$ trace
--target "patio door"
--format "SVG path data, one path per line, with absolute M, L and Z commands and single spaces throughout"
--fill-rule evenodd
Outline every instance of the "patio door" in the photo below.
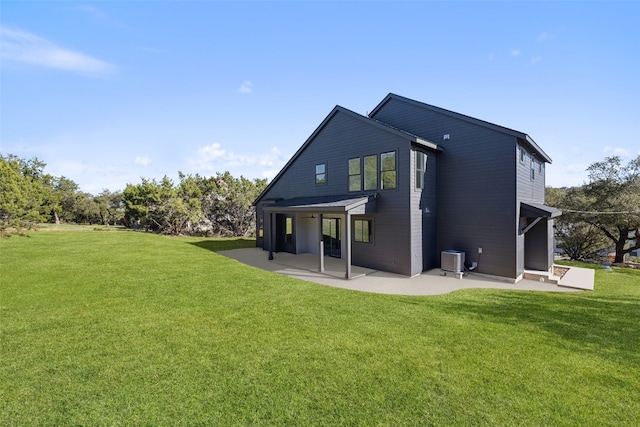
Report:
M 294 219 L 292 215 L 284 214 L 276 214 L 276 251 L 281 252 L 296 253 L 295 246 Z
M 322 229 L 324 248 L 324 254 L 341 259 L 340 218 L 323 218 L 322 225 Z

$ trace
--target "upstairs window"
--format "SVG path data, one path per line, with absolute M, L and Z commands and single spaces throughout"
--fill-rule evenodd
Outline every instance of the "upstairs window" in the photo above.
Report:
M 424 189 L 424 182 L 426 170 L 426 165 L 427 155 L 424 153 L 416 150 L 415 155 L 415 189 Z
M 519 159 L 520 163 L 524 164 L 526 161 L 526 152 L 523 147 L 518 147 L 518 151 Z
M 316 164 L 315 169 L 315 180 L 316 184 L 321 185 L 326 184 L 326 163 L 321 163 L 323 164 Z
M 353 158 L 348 160 L 349 178 L 349 192 L 357 191 L 361 191 L 362 187 L 361 182 L 362 182 L 361 177 L 361 167 L 360 158 Z
M 381 167 L 380 172 L 380 177 L 381 189 L 396 189 L 396 151 L 391 152 L 383 153 L 380 156 L 380 163 Z
M 532 156 L 531 163 L 530 169 L 531 167 L 530 177 L 532 181 L 535 180 L 536 169 L 536 165 L 537 161 Z
M 367 191 L 373 190 L 377 190 L 378 184 L 377 177 L 378 173 L 377 166 L 377 155 L 364 156 L 364 190 Z

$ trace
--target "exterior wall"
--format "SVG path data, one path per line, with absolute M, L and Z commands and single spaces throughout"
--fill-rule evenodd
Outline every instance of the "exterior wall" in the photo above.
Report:
M 513 278 L 517 278 L 516 265 L 517 216 L 515 154 L 517 141 L 515 137 L 441 113 L 395 99 L 391 99 L 376 111 L 374 118 L 437 143 L 443 148 L 443 152 L 438 154 L 437 177 L 437 255 L 443 250 L 452 249 L 466 252 L 466 262 L 478 262 L 478 272 Z M 449 140 L 442 140 L 445 134 L 449 135 Z M 479 255 L 478 250 L 481 246 L 483 253 Z
M 296 239 L 296 253 L 310 253 L 317 254 L 319 249 L 319 230 L 320 226 L 318 223 L 319 219 L 319 215 L 314 215 L 317 217 L 312 219 L 310 214 L 296 214 L 296 227 L 295 231 Z
M 544 271 L 548 270 L 553 262 L 553 228 L 547 230 L 537 229 L 542 227 L 541 223 L 525 234 L 519 234 L 519 226 L 516 230 L 516 260 L 516 277 L 524 273 L 525 269 Z M 515 157 L 517 188 L 517 203 L 518 211 L 515 223 L 520 225 L 520 215 L 519 210 L 520 202 L 531 202 L 544 204 L 545 192 L 545 177 L 546 165 L 538 160 L 543 166 L 541 172 L 539 166 L 535 166 L 533 180 L 531 172 L 533 159 L 532 153 L 522 144 L 517 144 Z M 524 160 L 520 155 L 520 150 L 524 150 Z M 550 240 L 544 241 L 550 233 Z M 551 263 L 547 262 L 551 256 Z M 544 220 L 545 226 L 548 221 Z
M 549 260 L 547 220 L 544 219 L 540 221 L 524 235 L 525 257 L 525 263 L 524 268 L 528 270 L 547 271 L 550 269 Z
M 412 261 L 412 276 L 439 266 L 436 244 L 437 226 L 436 217 L 437 205 L 437 188 L 436 167 L 437 153 L 426 151 L 415 146 L 410 154 L 411 176 L 410 188 L 411 210 L 411 228 L 412 232 L 411 249 L 413 254 Z M 415 165 L 415 151 L 422 151 L 427 157 L 427 163 L 425 172 L 423 189 L 416 189 Z
M 378 153 L 395 149 L 397 152 L 396 157 L 397 185 L 396 189 L 378 191 L 378 197 L 376 201 L 376 212 L 373 217 L 374 223 L 373 243 L 353 243 L 352 264 L 410 276 L 414 274 L 412 270 L 411 236 L 412 236 L 409 205 L 410 183 L 412 172 L 410 165 L 410 145 L 408 141 L 399 140 L 387 144 L 376 142 L 373 146 L 379 146 Z M 365 152 L 361 154 L 369 154 Z
M 376 213 L 369 216 L 373 219 L 373 243 L 360 243 L 352 242 L 352 264 L 408 275 L 412 275 L 411 254 L 411 238 L 409 204 L 409 184 L 412 171 L 410 167 L 410 142 L 394 133 L 386 131 L 368 123 L 366 118 L 360 119 L 338 110 L 288 168 L 263 196 L 261 202 L 256 206 L 257 214 L 261 214 L 265 203 L 269 203 L 269 199 L 286 199 L 303 196 L 378 194 L 376 202 Z M 363 192 L 348 192 L 348 159 L 396 150 L 397 189 Z M 317 185 L 315 181 L 315 165 L 326 162 L 327 184 Z M 265 218 L 265 250 L 269 249 L 267 241 L 270 235 L 268 214 Z
M 534 177 L 532 180 L 531 165 L 534 160 L 530 152 L 523 146 L 519 144 L 518 149 L 525 150 L 526 155 L 524 161 L 520 160 L 519 152 L 516 149 L 515 162 L 516 166 L 517 192 L 517 196 L 519 201 L 540 203 L 544 203 L 545 187 L 545 173 L 546 167 L 544 163 L 537 159 L 537 163 L 534 172 Z M 542 165 L 542 171 L 541 173 L 539 165 Z

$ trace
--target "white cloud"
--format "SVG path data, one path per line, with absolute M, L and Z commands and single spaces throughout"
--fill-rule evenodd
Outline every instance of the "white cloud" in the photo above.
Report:
M 511 49 L 510 51 L 510 55 L 513 57 L 517 57 L 521 55 L 521 53 L 520 49 Z
M 487 58 L 489 61 L 493 60 L 494 58 L 494 54 L 489 54 Z
M 75 10 L 83 12 L 88 14 L 96 18 L 103 19 L 109 18 L 108 17 L 108 15 L 101 9 L 94 5 L 82 4 L 84 5 L 79 5 L 72 8 L 72 10 Z
M 134 163 L 138 165 L 147 166 L 151 163 L 151 160 L 147 157 L 136 156 Z
M 608 146 L 604 147 L 603 152 L 607 155 L 617 156 L 624 157 L 628 157 L 630 156 L 630 152 L 626 149 L 621 147 L 615 147 Z
M 553 187 L 567 187 L 583 185 L 587 179 L 587 175 L 586 170 L 589 164 L 580 164 L 576 163 L 564 164 L 555 164 L 555 163 L 546 168 L 546 184 Z
M 225 150 L 219 143 L 214 143 L 198 149 L 195 157 L 190 158 L 189 162 L 193 170 L 197 172 L 221 172 L 227 170 L 236 174 L 247 168 L 263 168 L 276 169 L 275 173 L 271 171 L 261 171 L 263 177 L 266 173 L 273 175 L 283 166 L 287 159 L 284 158 L 277 147 L 273 147 L 269 152 L 265 153 L 240 154 Z M 252 174 L 257 176 L 260 172 L 253 169 Z
M 552 35 L 546 32 L 541 32 L 543 33 L 538 34 L 536 38 L 537 41 L 540 42 L 545 42 L 552 39 Z
M 208 163 L 214 161 L 218 159 L 223 159 L 226 154 L 226 150 L 222 149 L 220 143 L 213 143 L 213 144 L 200 148 L 198 151 L 199 156 L 198 161 L 202 163 Z
M 277 175 L 280 170 L 281 169 L 273 169 L 271 170 L 266 170 L 262 172 L 262 177 L 265 178 L 270 181 Z
M 532 65 L 534 65 L 542 61 L 542 56 L 538 55 L 532 57 L 531 62 Z
M 248 94 L 253 92 L 253 83 L 250 81 L 244 81 L 241 85 L 238 90 L 239 92 L 244 94 Z
M 63 48 L 41 37 L 20 29 L 0 27 L 0 57 L 4 60 L 16 61 L 67 71 L 96 75 L 112 74 L 116 67 L 111 64 L 76 51 Z

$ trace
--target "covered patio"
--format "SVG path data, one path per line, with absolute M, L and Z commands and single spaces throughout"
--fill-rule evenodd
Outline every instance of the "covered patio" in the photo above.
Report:
M 343 267 L 340 276 L 348 280 L 363 274 L 367 269 L 352 266 L 351 219 L 353 215 L 372 214 L 375 210 L 376 194 L 361 196 L 328 196 L 296 198 L 276 201 L 264 207 L 264 211 L 268 216 L 268 237 L 265 241 L 265 249 L 268 249 L 268 259 L 271 260 L 293 254 L 300 258 L 300 262 L 309 263 L 309 255 L 313 254 L 316 270 L 321 273 L 329 271 L 331 276 L 339 273 L 335 262 L 341 260 Z M 325 221 L 333 221 L 328 225 L 334 229 L 327 233 Z
M 374 293 L 402 295 L 436 295 L 445 294 L 456 290 L 477 288 L 556 292 L 574 292 L 582 290 L 570 286 L 590 281 L 593 286 L 593 270 L 571 267 L 575 270 L 577 281 L 560 285 L 546 281 L 524 279 L 514 283 L 471 273 L 461 280 L 452 276 L 442 276 L 438 268 L 411 278 L 401 275 L 357 267 L 353 267 L 353 280 L 343 280 L 343 263 L 338 259 L 325 256 L 325 272 L 318 272 L 316 255 L 304 254 L 295 255 L 281 252 L 274 260 L 270 261 L 267 252 L 259 248 L 224 250 L 220 254 L 254 267 L 296 278 L 333 287 Z

